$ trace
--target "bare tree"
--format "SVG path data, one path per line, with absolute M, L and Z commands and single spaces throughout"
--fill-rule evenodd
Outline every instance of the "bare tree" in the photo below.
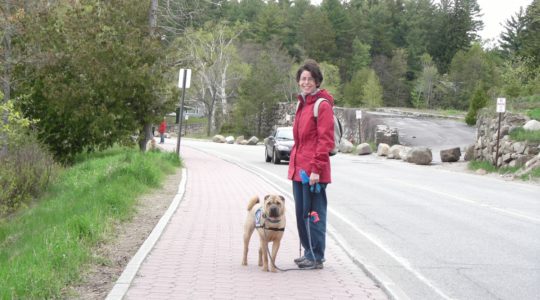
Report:
M 203 102 L 206 108 L 208 119 L 207 134 L 209 135 L 213 132 L 218 129 L 216 125 L 216 111 L 218 101 L 222 108 L 221 114 L 225 116 L 228 114 L 228 99 L 237 92 L 234 88 L 241 77 L 241 72 L 238 68 L 238 63 L 236 55 L 236 48 L 233 42 L 241 33 L 241 29 L 228 27 L 222 23 L 206 30 L 192 31 L 187 33 L 185 37 L 187 48 L 187 53 L 189 53 L 189 61 L 194 69 L 194 82 L 196 84 L 198 91 L 196 95 L 199 101 Z

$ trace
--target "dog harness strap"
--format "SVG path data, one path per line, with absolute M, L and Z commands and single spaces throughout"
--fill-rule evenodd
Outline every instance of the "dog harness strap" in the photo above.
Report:
M 284 231 L 285 228 L 272 228 L 262 227 L 266 230 L 279 231 Z

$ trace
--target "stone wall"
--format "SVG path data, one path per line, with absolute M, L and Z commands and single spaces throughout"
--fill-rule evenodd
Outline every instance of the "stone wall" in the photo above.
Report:
M 530 119 L 526 116 L 507 112 L 502 114 L 500 128 L 498 166 L 507 166 L 511 167 L 524 165 L 528 161 L 540 152 L 539 144 L 522 141 L 511 141 L 509 133 L 522 126 Z M 472 157 L 466 159 L 483 160 L 493 162 L 496 155 L 497 147 L 498 124 L 499 118 L 498 114 L 484 109 L 479 112 L 476 126 L 477 130 L 476 142 L 472 148 Z
M 334 107 L 334 113 L 341 123 L 343 128 L 343 137 L 349 141 L 358 144 L 360 126 L 359 125 L 359 120 L 356 119 L 356 108 L 350 108 Z M 361 136 L 361 142 L 375 141 L 375 134 L 377 125 L 384 125 L 384 122 L 364 110 L 362 111 Z M 292 126 L 294 119 L 296 103 L 283 102 L 278 104 L 276 113 L 278 117 L 276 122 L 277 126 Z M 290 117 L 286 118 L 288 114 Z

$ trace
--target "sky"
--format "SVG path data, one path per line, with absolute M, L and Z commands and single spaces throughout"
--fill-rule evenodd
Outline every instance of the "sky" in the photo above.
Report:
M 478 33 L 483 40 L 492 39 L 498 40 L 500 34 L 504 29 L 503 25 L 506 21 L 508 19 L 516 14 L 519 10 L 521 5 L 525 11 L 527 6 L 531 4 L 534 0 L 477 0 L 483 15 L 481 18 L 484 23 L 484 29 Z
M 531 4 L 533 0 L 477 0 L 483 15 L 481 18 L 484 24 L 484 29 L 478 33 L 483 40 L 493 39 L 495 41 L 498 39 L 500 34 L 504 29 L 503 25 L 507 19 L 516 14 L 522 5 L 525 11 L 527 6 Z M 316 5 L 320 4 L 322 0 L 311 0 L 311 3 Z

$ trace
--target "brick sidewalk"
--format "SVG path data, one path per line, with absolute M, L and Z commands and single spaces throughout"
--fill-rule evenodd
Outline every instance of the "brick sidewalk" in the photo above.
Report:
M 273 273 L 262 272 L 257 265 L 259 240 L 256 231 L 252 237 L 247 267 L 241 265 L 243 247 L 242 234 L 248 200 L 256 194 L 261 198 L 270 193 L 280 194 L 276 189 L 257 176 L 235 165 L 188 147 L 182 147 L 182 155 L 187 171 L 187 182 L 184 197 L 159 239 L 142 264 L 123 299 L 298 299 L 389 299 L 361 269 L 352 262 L 331 237 L 327 237 L 326 261 L 323 270 L 293 271 Z M 287 199 L 287 225 L 275 265 L 282 269 L 296 268 L 292 260 L 298 256 L 298 241 L 292 199 Z M 171 144 L 165 147 L 174 151 Z

